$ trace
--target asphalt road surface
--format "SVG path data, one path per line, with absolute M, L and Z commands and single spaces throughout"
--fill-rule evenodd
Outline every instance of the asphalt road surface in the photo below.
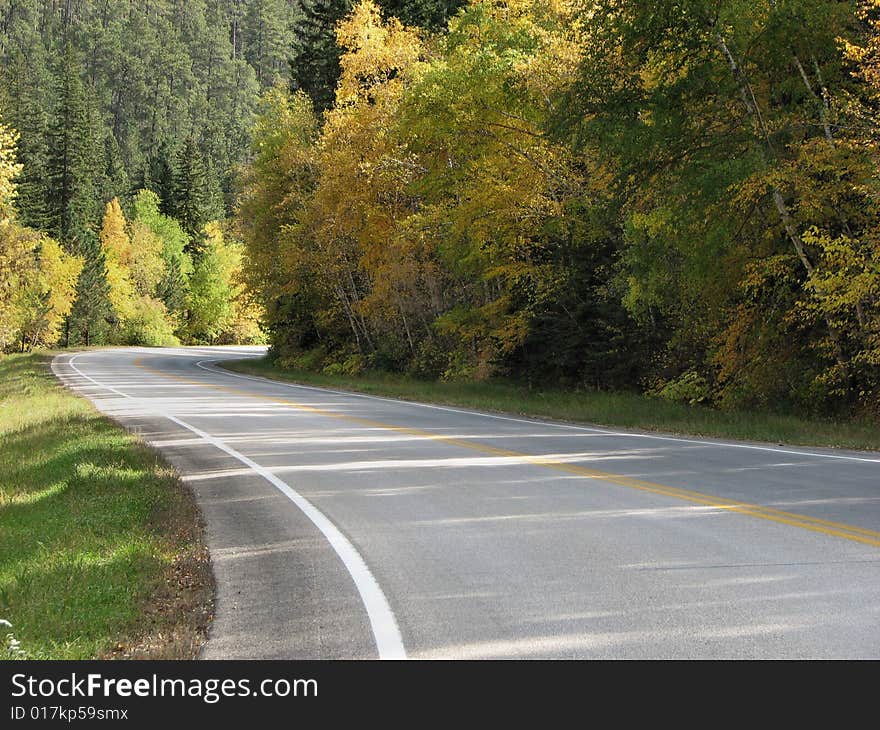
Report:
M 880 658 L 880 454 L 701 440 L 550 423 L 284 384 L 226 373 L 213 362 L 261 354 L 253 348 L 130 348 L 58 356 L 53 367 L 61 379 L 166 454 L 192 488 L 204 512 L 218 586 L 216 618 L 202 656 L 214 658 Z

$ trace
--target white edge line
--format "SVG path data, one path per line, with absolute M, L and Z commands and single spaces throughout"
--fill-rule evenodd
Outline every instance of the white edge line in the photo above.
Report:
M 563 429 L 605 434 L 610 436 L 629 437 L 685 443 L 701 446 L 715 446 L 746 449 L 801 456 L 874 463 L 880 463 L 880 458 L 873 458 L 797 450 L 743 443 L 736 443 L 693 438 L 684 438 L 613 430 L 594 427 L 580 426 L 538 419 L 529 419 L 498 415 L 476 411 L 371 395 L 362 393 L 291 383 L 259 376 L 251 376 L 234 373 L 223 368 L 207 367 L 203 363 L 215 363 L 230 360 L 248 360 L 253 358 L 243 356 L 236 358 L 208 359 L 197 362 L 196 366 L 214 374 L 272 384 L 291 388 L 330 393 L 417 407 L 463 414 L 485 418 L 527 424 L 548 426 Z
M 236 459 L 267 480 L 299 508 L 325 537 L 344 564 L 352 578 L 359 593 L 369 618 L 380 659 L 406 659 L 406 654 L 398 624 L 387 599 L 365 561 L 355 547 L 325 515 L 301 495 L 270 471 L 232 448 L 219 439 L 173 416 L 166 414 L 157 414 L 192 432 L 203 440 Z M 78 355 L 72 355 L 66 363 L 81 377 L 99 387 L 131 400 L 135 398 L 113 387 L 100 382 L 83 373 L 74 363 Z M 53 372 L 59 374 L 55 369 L 53 359 Z

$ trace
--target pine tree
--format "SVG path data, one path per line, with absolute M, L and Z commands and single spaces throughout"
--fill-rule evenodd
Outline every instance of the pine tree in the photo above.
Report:
M 57 233 L 73 231 L 71 198 L 84 181 L 72 182 L 69 141 L 91 143 L 94 155 L 88 165 L 97 191 L 89 225 L 96 227 L 105 201 L 145 187 L 158 191 L 163 199 L 163 212 L 170 213 L 174 155 L 194 131 L 206 165 L 216 170 L 229 207 L 232 202 L 232 171 L 247 153 L 249 130 L 260 89 L 258 74 L 267 86 L 285 75 L 294 46 L 292 26 L 300 5 L 286 0 L 161 0 L 144 4 L 87 0 L 53 3 L 37 0 L 0 1 L 0 104 L 8 121 L 21 132 L 19 155 L 26 165 L 19 200 L 22 223 Z M 82 114 L 84 107 L 92 133 L 84 137 L 69 125 L 71 115 Z
M 172 214 L 180 223 L 190 240 L 188 251 L 198 254 L 203 248 L 203 237 L 202 230 L 211 217 L 213 210 L 209 172 L 196 141 L 190 137 L 186 141 L 178 153 L 176 160 L 176 168 L 173 180 L 173 195 Z
M 97 160 L 95 140 L 96 121 L 88 103 L 81 79 L 81 65 L 77 53 L 69 43 L 57 73 L 56 105 L 55 114 L 50 130 L 50 146 L 47 169 L 48 230 L 67 246 L 79 231 L 90 229 L 94 225 L 100 203 L 96 181 L 100 170 Z
M 382 8 L 384 17 L 397 17 L 404 25 L 417 26 L 433 31 L 443 30 L 451 17 L 466 4 L 466 0 L 382 0 L 378 3 Z
M 156 193 L 159 199 L 159 210 L 166 215 L 173 215 L 175 200 L 174 190 L 176 170 L 174 163 L 174 154 L 166 144 L 162 144 L 156 153 L 149 158 L 137 183 L 134 187 L 135 190 L 150 190 Z
M 105 136 L 103 145 L 102 168 L 102 173 L 99 179 L 100 185 L 99 200 L 111 200 L 116 197 L 123 196 L 129 191 L 129 185 L 128 176 L 118 143 L 112 133 L 108 132 Z
M 163 276 L 157 287 L 156 293 L 165 305 L 168 312 L 179 319 L 183 318 L 185 312 L 188 293 L 188 278 L 183 270 L 181 259 L 176 257 L 170 259 L 166 264 Z
M 76 242 L 77 254 L 83 258 L 84 264 L 78 279 L 76 289 L 76 298 L 66 326 L 66 346 L 81 344 L 87 345 L 99 344 L 104 341 L 113 316 L 109 296 L 110 289 L 107 280 L 106 264 L 100 241 L 94 233 L 88 231 L 80 234 Z
M 341 52 L 336 42 L 335 31 L 336 26 L 352 8 L 351 0 L 313 0 L 304 6 L 304 16 L 297 29 L 302 45 L 302 50 L 291 63 L 291 73 L 293 90 L 303 90 L 312 100 L 318 113 L 331 107 L 335 97 L 335 89 L 340 73 L 339 63 Z
M 257 80 L 263 88 L 270 87 L 280 80 L 293 45 L 291 22 L 292 11 L 290 5 L 282 0 L 250 0 L 244 20 L 244 56 L 255 70 Z
M 20 52 L 15 55 L 8 70 L 3 103 L 3 108 L 7 119 L 20 133 L 17 149 L 17 157 L 24 167 L 18 181 L 18 194 L 16 204 L 19 222 L 25 226 L 37 229 L 46 229 L 48 225 L 47 195 L 45 174 L 49 149 L 48 138 L 49 116 L 47 111 L 45 95 L 40 89 L 46 73 L 42 63 L 42 55 L 37 48 L 30 56 L 26 57 Z

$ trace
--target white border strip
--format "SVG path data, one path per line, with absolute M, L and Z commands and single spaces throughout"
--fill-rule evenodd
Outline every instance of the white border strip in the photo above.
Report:
M 368 615 L 380 659 L 406 659 L 406 654 L 398 624 L 387 599 L 369 568 L 356 548 L 325 515 L 301 495 L 270 471 L 232 448 L 219 439 L 173 416 L 166 414 L 157 414 L 190 431 L 206 442 L 236 459 L 268 481 L 298 507 L 326 538 L 345 566 L 354 581 Z M 102 383 L 84 374 L 74 363 L 78 355 L 74 355 L 67 360 L 67 364 L 81 377 L 99 387 L 131 400 L 137 399 L 111 386 Z
M 354 397 L 462 414 L 484 418 L 534 425 L 540 425 L 564 429 L 615 436 L 639 438 L 692 444 L 696 446 L 711 446 L 747 449 L 800 456 L 872 463 L 880 463 L 880 458 L 861 457 L 852 455 L 805 451 L 745 443 L 725 442 L 705 439 L 676 437 L 574 425 L 538 419 L 529 419 L 485 413 L 484 412 L 371 395 L 352 391 L 348 391 L 291 383 L 264 377 L 238 374 L 219 367 L 206 367 L 203 363 L 215 363 L 230 360 L 248 360 L 253 358 L 243 356 L 236 358 L 209 359 L 197 362 L 196 366 L 206 371 L 217 375 L 255 381 L 292 388 Z

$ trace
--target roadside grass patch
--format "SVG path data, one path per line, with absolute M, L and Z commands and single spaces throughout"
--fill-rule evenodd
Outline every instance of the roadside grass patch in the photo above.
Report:
M 511 381 L 457 382 L 426 381 L 384 373 L 366 373 L 356 377 L 282 369 L 266 358 L 252 360 L 229 360 L 219 364 L 231 371 L 293 382 L 415 401 L 465 407 L 483 411 L 559 420 L 574 423 L 694 436 L 795 445 L 845 448 L 861 450 L 880 450 L 880 424 L 855 420 L 833 421 L 757 412 L 721 411 L 702 406 L 691 406 L 636 393 L 537 389 Z
M 213 580 L 203 539 L 200 515 L 191 495 L 159 455 L 60 385 L 49 370 L 50 354 L 35 354 L 0 356 L 0 618 L 13 624 L 8 630 L 18 643 L 19 656 L 37 659 L 76 659 L 122 657 L 153 658 L 192 658 L 204 640 L 213 600 Z

